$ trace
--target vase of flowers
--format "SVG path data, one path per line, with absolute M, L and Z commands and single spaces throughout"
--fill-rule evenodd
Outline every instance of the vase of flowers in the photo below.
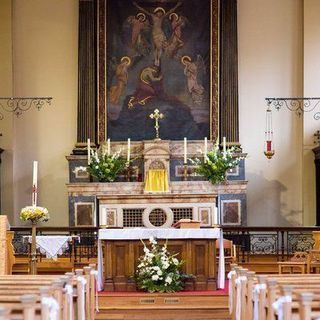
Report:
M 139 258 L 139 263 L 137 267 L 135 279 L 139 289 L 152 293 L 157 292 L 175 292 L 180 291 L 183 289 L 186 279 L 194 277 L 191 275 L 184 274 L 181 269 L 185 261 L 179 261 L 176 254 L 173 255 L 168 252 L 167 247 L 167 243 L 161 247 L 155 238 L 151 237 L 149 241 L 151 245 L 151 250 L 143 242 L 144 246 L 144 255 Z
M 225 151 L 221 151 L 218 144 L 215 144 L 213 150 L 207 153 L 203 160 L 197 159 L 189 159 L 196 167 L 196 173 L 205 177 L 213 184 L 218 184 L 226 182 L 226 175 L 228 170 L 233 168 L 237 166 L 242 158 L 243 157 L 236 157 L 235 155 L 238 149 L 234 147 L 229 148 Z
M 49 214 L 47 208 L 42 207 L 38 206 L 27 206 L 22 209 L 20 213 L 20 219 L 24 221 L 31 221 L 32 229 L 31 255 L 30 272 L 32 274 L 37 274 L 36 261 L 36 226 L 38 222 L 45 222 L 49 220 Z
M 100 182 L 112 182 L 116 179 L 117 175 L 125 169 L 128 164 L 125 159 L 121 156 L 119 152 L 113 154 L 109 154 L 103 149 L 95 150 L 91 150 L 91 154 L 89 163 L 87 169 L 88 172 L 91 176 L 96 178 Z

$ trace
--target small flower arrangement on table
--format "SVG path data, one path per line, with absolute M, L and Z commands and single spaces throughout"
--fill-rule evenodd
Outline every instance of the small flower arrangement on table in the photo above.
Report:
M 89 161 L 87 170 L 90 175 L 98 179 L 99 182 L 112 182 L 116 179 L 117 175 L 121 172 L 126 168 L 127 164 L 126 160 L 120 155 L 120 151 L 111 155 L 107 153 L 101 148 L 96 151 L 91 149 L 91 155 Z
M 38 206 L 27 206 L 23 208 L 22 207 L 20 214 L 20 219 L 24 221 L 30 221 L 34 223 L 39 222 L 47 222 L 49 219 L 50 218 L 49 213 L 47 208 Z
M 212 151 L 209 152 L 205 155 L 203 160 L 197 159 L 189 159 L 196 167 L 196 173 L 205 177 L 213 184 L 218 184 L 226 181 L 226 174 L 229 169 L 236 167 L 243 158 L 234 156 L 238 149 L 235 147 L 231 147 L 222 151 L 219 147 L 218 142 L 214 147 Z
M 150 293 L 159 292 L 164 293 L 181 291 L 183 289 L 186 279 L 191 278 L 194 276 L 185 274 L 181 271 L 184 261 L 180 261 L 176 258 L 177 254 L 171 255 L 167 249 L 167 242 L 163 247 L 159 246 L 155 238 L 151 237 L 149 241 L 151 245 L 151 251 L 144 243 L 144 255 L 140 257 L 136 272 L 136 282 L 139 289 L 150 292 Z

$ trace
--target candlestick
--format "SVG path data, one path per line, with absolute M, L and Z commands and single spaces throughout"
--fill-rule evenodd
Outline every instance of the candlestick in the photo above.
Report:
M 207 147 L 208 149 L 207 144 L 207 137 L 205 137 L 204 140 L 204 161 L 206 164 L 207 160 L 207 154 L 208 150 Z
M 226 157 L 226 137 L 223 137 L 223 156 Z
M 90 165 L 91 157 L 91 153 L 90 142 L 90 138 L 88 138 L 87 141 L 87 150 L 88 156 L 87 154 L 88 158 L 88 165 Z
M 32 193 L 32 206 L 37 206 L 37 184 L 38 166 L 38 161 L 33 161 L 33 176 Z
M 127 161 L 129 164 L 130 160 L 130 154 L 131 142 L 130 138 L 128 138 L 127 147 Z
M 184 137 L 184 164 L 187 164 L 187 139 L 188 138 Z
M 107 141 L 107 154 L 109 157 L 110 153 L 110 138 L 108 138 Z

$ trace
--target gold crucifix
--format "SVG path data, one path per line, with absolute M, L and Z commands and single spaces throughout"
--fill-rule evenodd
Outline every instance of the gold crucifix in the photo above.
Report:
M 159 123 L 159 119 L 163 119 L 164 117 L 165 116 L 161 113 L 160 113 L 158 109 L 155 109 L 153 113 L 149 115 L 152 120 L 153 118 L 155 122 L 155 126 L 154 127 L 156 131 L 156 136 L 155 140 L 161 140 L 159 136 L 159 127 L 160 129 Z

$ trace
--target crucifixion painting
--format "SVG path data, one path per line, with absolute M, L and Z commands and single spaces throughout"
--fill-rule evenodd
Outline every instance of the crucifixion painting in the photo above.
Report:
M 107 63 L 106 91 L 107 101 L 107 125 L 108 137 L 115 140 L 124 140 L 130 137 L 134 140 L 141 140 L 152 139 L 154 135 L 152 123 L 148 119 L 151 112 L 155 109 L 159 109 L 165 116 L 166 120 L 161 129 L 162 139 L 179 140 L 185 137 L 189 139 L 202 139 L 210 136 L 210 120 L 213 94 L 211 85 L 212 61 L 212 15 L 211 0 L 186 0 L 182 1 L 170 0 L 155 1 L 151 0 L 136 1 L 122 0 L 106 0 L 107 5 L 106 20 L 107 37 L 106 41 Z

